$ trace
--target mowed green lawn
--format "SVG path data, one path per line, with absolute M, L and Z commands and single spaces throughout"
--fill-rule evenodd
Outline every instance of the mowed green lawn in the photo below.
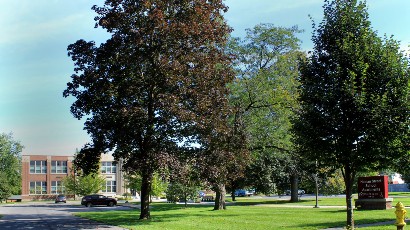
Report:
M 177 204 L 159 203 L 152 203 L 151 213 L 152 219 L 147 221 L 138 221 L 139 213 L 138 209 L 126 211 L 92 212 L 77 213 L 76 215 L 101 222 L 130 229 L 206 229 L 286 229 L 323 229 L 333 227 L 340 227 L 345 225 L 346 213 L 345 208 L 335 207 L 339 205 L 344 205 L 344 198 L 331 198 L 321 198 L 318 203 L 322 208 L 312 208 L 315 203 L 314 199 L 306 199 L 302 198 L 302 201 L 297 203 L 289 203 L 288 201 L 271 199 L 239 198 L 237 202 L 228 206 L 227 210 L 219 211 L 212 211 L 213 206 L 205 205 L 189 205 L 187 209 L 182 205 Z M 394 208 L 389 210 L 355 211 L 354 213 L 356 226 L 361 224 L 382 222 L 395 220 Z M 396 229 L 395 225 L 385 226 L 359 228 L 367 230 L 386 229 Z M 403 197 L 394 199 L 394 204 L 399 201 L 410 204 L 410 196 Z M 336 206 L 334 207 L 324 207 L 326 206 Z

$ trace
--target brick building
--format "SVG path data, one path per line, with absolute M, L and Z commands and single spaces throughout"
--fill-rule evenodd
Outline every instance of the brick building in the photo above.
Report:
M 72 172 L 72 162 L 75 156 L 59 155 L 39 155 L 31 154 L 22 156 L 22 200 L 29 200 L 52 199 L 58 194 L 65 193 L 65 188 L 62 179 Z M 123 173 L 120 171 L 121 167 L 121 162 L 115 164 L 112 155 L 108 154 L 102 154 L 100 168 L 100 172 L 106 179 L 106 183 L 100 193 L 109 196 L 121 195 L 125 193 L 123 177 Z

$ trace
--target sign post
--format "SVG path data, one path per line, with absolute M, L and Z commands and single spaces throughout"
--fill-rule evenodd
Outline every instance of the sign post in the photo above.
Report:
M 392 208 L 392 203 L 393 199 L 388 197 L 388 176 L 373 176 L 369 177 L 358 177 L 358 199 L 355 200 L 355 205 L 357 209 L 375 210 L 384 209 L 388 209 Z

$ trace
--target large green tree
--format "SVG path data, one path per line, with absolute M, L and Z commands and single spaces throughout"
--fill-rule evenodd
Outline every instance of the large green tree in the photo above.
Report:
M 63 179 L 63 183 L 65 187 L 66 193 L 71 194 L 83 196 L 91 194 L 97 193 L 102 189 L 105 184 L 106 179 L 99 174 L 95 173 L 91 173 L 89 174 L 71 174 L 66 177 Z
M 235 68 L 237 76 L 234 82 L 230 85 L 231 91 L 230 102 L 236 110 L 234 124 L 242 128 L 249 143 L 248 149 L 252 152 L 253 160 L 246 175 L 259 192 L 273 193 L 283 181 L 287 181 L 291 178 L 297 182 L 298 172 L 297 160 L 292 155 L 294 149 L 291 139 L 291 119 L 298 107 L 297 97 L 298 77 L 298 59 L 304 56 L 299 50 L 300 41 L 295 34 L 302 32 L 296 27 L 288 28 L 278 27 L 271 24 L 260 24 L 247 31 L 247 36 L 243 39 L 236 38 L 232 39 L 229 46 L 230 52 L 235 58 Z M 294 190 L 294 201 L 298 200 L 296 183 L 292 183 Z
M 192 148 L 193 143 L 200 143 L 201 147 L 221 145 L 211 143 L 213 136 L 223 136 L 223 129 L 216 126 L 224 123 L 227 90 L 225 85 L 232 80 L 233 75 L 229 65 L 230 61 L 224 50 L 230 30 L 221 15 L 228 10 L 221 0 L 107 0 L 102 7 L 94 6 L 93 8 L 97 14 L 95 26 L 105 28 L 111 35 L 110 39 L 98 46 L 93 42 L 80 40 L 68 47 L 68 52 L 75 64 L 75 72 L 72 76 L 72 80 L 64 92 L 64 96 L 73 95 L 76 99 L 71 108 L 72 114 L 79 119 L 86 117 L 85 128 L 92 137 L 92 142 L 84 147 L 80 153 L 84 162 L 97 162 L 101 152 L 113 151 L 115 159 L 124 161 L 124 170 L 132 174 L 137 173 L 142 176 L 140 219 L 150 219 L 149 196 L 154 172 L 175 161 L 182 148 Z
M 304 158 L 313 161 L 317 160 L 319 166 L 329 166 L 341 169 L 346 189 L 347 221 L 347 227 L 354 228 L 352 201 L 352 189 L 355 177 L 358 172 L 365 171 L 370 168 L 389 168 L 388 164 L 394 159 L 407 154 L 408 145 L 409 119 L 408 87 L 409 79 L 408 61 L 399 49 L 399 43 L 391 38 L 380 38 L 372 28 L 368 16 L 367 7 L 364 2 L 353 0 L 326 0 L 324 6 L 324 18 L 318 26 L 314 26 L 314 33 L 313 37 L 314 47 L 307 62 L 303 63 L 301 70 L 301 93 L 300 97 L 301 107 L 300 114 L 294 125 L 300 152 Z
M 19 194 L 21 191 L 21 153 L 23 146 L 17 141 L 13 140 L 12 135 L 8 134 L 1 133 L 0 136 L 0 202 L 6 199 L 13 194 Z

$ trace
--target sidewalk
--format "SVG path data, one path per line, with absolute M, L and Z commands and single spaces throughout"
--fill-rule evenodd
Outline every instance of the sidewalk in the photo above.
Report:
M 355 228 L 367 227 L 378 226 L 387 225 L 391 225 L 393 228 L 394 226 L 395 221 L 386 221 L 388 222 L 383 222 L 368 224 L 359 225 L 355 225 Z M 346 228 L 342 227 L 334 227 L 336 228 L 332 228 L 322 229 L 325 230 L 343 230 Z

